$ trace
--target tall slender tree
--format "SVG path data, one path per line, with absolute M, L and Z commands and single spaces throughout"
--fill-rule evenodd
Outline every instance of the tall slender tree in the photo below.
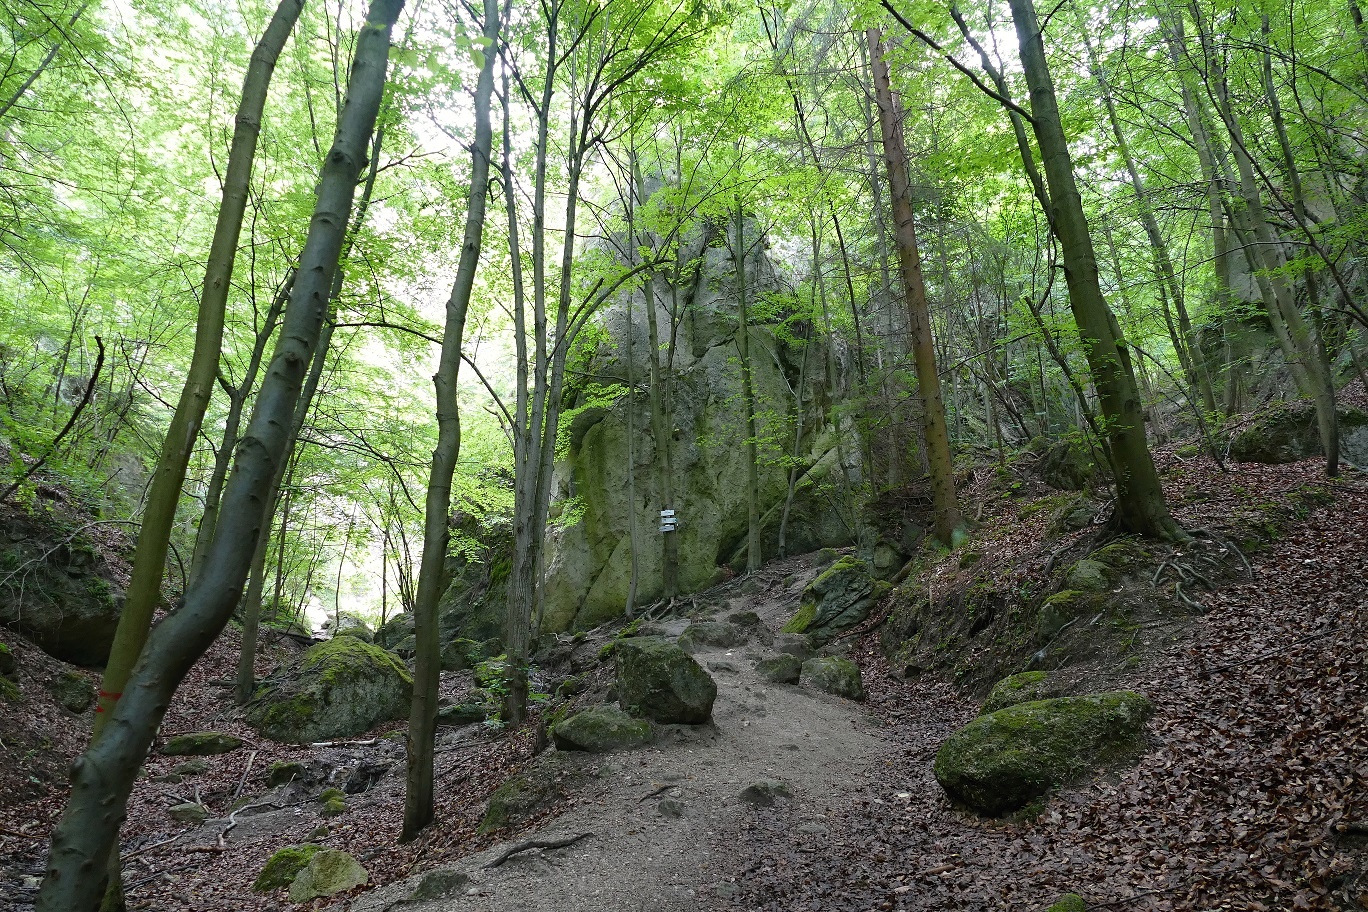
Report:
M 121 699 L 110 714 L 103 733 L 72 766 L 72 791 L 61 820 L 53 831 L 46 875 L 36 905 L 41 912 L 88 912 L 98 907 L 108 881 L 107 860 L 116 845 L 132 785 L 178 685 L 228 621 L 240 595 L 257 538 L 263 533 L 261 508 L 286 448 L 288 423 L 299 396 L 306 369 L 315 352 L 361 169 L 385 88 L 391 34 L 404 0 L 374 0 L 357 38 L 347 94 L 331 147 L 321 167 L 315 207 L 279 340 L 224 495 L 224 511 L 200 577 L 191 584 L 180 606 L 153 629 Z
M 407 782 L 402 841 L 411 840 L 433 820 L 433 758 L 439 678 L 441 663 L 437 607 L 448 549 L 452 478 L 460 454 L 461 432 L 457 384 L 465 325 L 482 246 L 492 148 L 491 104 L 500 27 L 499 0 L 484 0 L 483 36 L 486 50 L 477 81 L 473 107 L 475 121 L 468 209 L 456 276 L 448 302 L 439 365 L 434 378 L 438 440 L 432 459 L 425 505 L 424 537 L 414 613 L 416 645 L 413 695 L 407 741 Z

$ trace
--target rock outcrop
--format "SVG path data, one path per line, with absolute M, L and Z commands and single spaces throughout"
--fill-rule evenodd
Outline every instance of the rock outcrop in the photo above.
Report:
M 1314 410 L 1309 401 L 1299 400 L 1283 405 L 1265 415 L 1235 435 L 1230 444 L 1230 457 L 1236 461 L 1272 464 L 1295 462 L 1323 454 Z M 1368 414 L 1355 408 L 1341 406 L 1337 411 L 1341 458 L 1358 466 L 1368 466 Z
M 547 539 L 544 632 L 588 629 L 621 614 L 631 576 L 631 513 L 639 530 L 637 599 L 644 604 L 660 594 L 662 557 L 658 511 L 673 508 L 678 516 L 679 584 L 683 592 L 697 591 L 717 582 L 719 566 L 745 562 L 747 467 L 737 339 L 738 325 L 737 271 L 719 225 L 695 229 L 682 246 L 679 262 L 699 264 L 674 288 L 664 269 L 655 277 L 652 294 L 661 340 L 677 339 L 667 408 L 671 421 L 674 503 L 662 504 L 656 479 L 658 461 L 646 395 L 630 395 L 624 385 L 578 378 L 626 376 L 626 339 L 631 336 L 635 377 L 648 377 L 650 348 L 644 295 L 638 286 L 630 313 L 623 299 L 604 309 L 599 323 L 585 331 L 564 398 L 565 413 L 553 491 L 553 524 Z M 745 262 L 747 297 L 751 304 L 751 369 L 765 452 L 798 456 L 799 485 L 784 533 L 789 554 L 849 543 L 852 534 L 831 500 L 841 476 L 836 433 L 827 420 L 829 402 L 845 390 L 827 388 L 825 342 L 804 342 L 807 325 L 785 325 L 784 285 L 760 243 Z M 788 472 L 778 458 L 762 458 L 759 483 L 765 558 L 776 555 Z M 801 440 L 793 443 L 794 390 L 802 395 Z M 858 475 L 858 445 L 844 447 L 848 470 Z M 628 462 L 634 463 L 635 491 L 628 485 Z M 759 238 L 759 227 L 748 221 L 746 231 Z M 844 365 L 848 353 L 837 351 L 835 361 Z M 671 312 L 681 316 L 672 334 Z
M 1077 697 L 1067 697 L 1017 704 L 980 717 L 955 733 L 939 749 L 934 766 L 935 777 L 950 796 L 983 815 L 998 816 L 1016 811 L 1100 766 L 1129 759 L 1139 752 L 1145 723 L 1151 713 L 1150 703 L 1142 695 L 1124 691 Z
M 412 677 L 402 662 L 391 652 L 348 636 L 339 636 L 312 646 L 293 664 L 279 670 L 260 687 L 248 708 L 247 720 L 264 735 L 278 741 L 306 743 L 360 735 L 381 722 L 406 717 L 412 692 Z
M 125 598 L 120 581 L 128 571 L 121 558 L 88 541 L 79 533 L 63 532 L 56 519 L 46 519 L 40 510 L 32 514 L 9 506 L 4 513 L 5 537 L 0 538 L 0 567 L 6 580 L 0 587 L 0 623 L 22 633 L 46 653 L 65 662 L 82 666 L 100 666 L 106 661 Z
M 835 562 L 812 581 L 803 592 L 798 612 L 783 628 L 784 632 L 805 634 L 817 645 L 825 644 L 841 633 L 854 627 L 867 618 L 877 598 L 876 586 L 868 565 L 857 557 L 845 556 Z M 887 591 L 887 586 L 880 584 L 883 591 Z

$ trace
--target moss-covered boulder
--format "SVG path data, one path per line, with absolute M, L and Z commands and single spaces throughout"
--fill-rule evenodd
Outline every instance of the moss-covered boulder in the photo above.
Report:
M 495 708 L 481 702 L 470 701 L 461 703 L 439 706 L 437 716 L 437 726 L 442 727 L 459 727 L 483 722 L 488 719 Z
M 1058 698 L 1019 704 L 982 716 L 954 734 L 939 748 L 934 767 L 935 777 L 950 796 L 983 815 L 998 816 L 1018 810 L 1100 766 L 1132 758 L 1140 752 L 1145 721 L 1151 714 L 1150 702 L 1134 692 L 1113 692 L 1087 696 Z
M 305 844 L 284 847 L 271 855 L 251 888 L 255 892 L 262 893 L 289 886 L 314 855 L 323 850 L 322 846 L 314 844 Z
M 1067 584 L 1069 588 L 1081 591 L 1102 591 L 1108 588 L 1109 583 L 1107 566 L 1097 561 L 1089 559 L 1083 559 L 1074 564 L 1069 570 L 1067 576 Z
M 648 742 L 652 734 L 650 722 L 635 718 L 615 706 L 603 704 L 581 711 L 558 723 L 551 730 L 552 740 L 558 749 L 604 753 L 638 747 Z
M 875 603 L 875 582 L 868 565 L 857 557 L 843 556 L 814 579 L 804 590 L 797 613 L 783 628 L 784 632 L 808 635 L 819 646 L 864 621 Z
M 171 737 L 161 746 L 160 753 L 169 756 L 208 756 L 226 753 L 239 749 L 243 744 L 242 739 L 221 732 L 205 731 L 184 734 Z
M 1314 408 L 1308 400 L 1300 400 L 1282 406 L 1263 416 L 1241 431 L 1231 440 L 1229 454 L 1235 461 L 1274 464 L 1294 462 L 1322 455 L 1322 450 Z M 1341 406 L 1337 411 L 1341 457 L 1359 465 L 1368 464 L 1368 414 L 1356 408 Z
M 266 737 L 285 742 L 305 743 L 357 736 L 383 722 L 406 717 L 412 691 L 412 677 L 403 663 L 390 652 L 352 637 L 338 637 L 313 645 L 293 664 L 280 670 L 259 689 L 248 709 L 247 720 Z
M 316 898 L 331 896 L 366 884 L 369 878 L 368 873 L 352 855 L 338 850 L 324 849 L 312 855 L 290 884 L 289 899 L 295 903 L 303 903 Z
M 66 671 L 56 675 L 48 681 L 48 689 L 58 704 L 72 713 L 83 713 L 95 702 L 95 688 L 88 678 L 75 671 Z
M 801 676 L 802 662 L 797 656 L 786 653 L 781 653 L 760 660 L 756 665 L 756 672 L 764 679 L 773 683 L 797 684 Z
M 324 817 L 332 817 L 339 816 L 347 811 L 345 799 L 345 794 L 341 789 L 333 788 L 327 788 L 318 797 L 320 812 Z
M 367 643 L 373 642 L 374 635 L 367 627 L 360 625 L 353 625 L 340 628 L 334 633 L 334 636 L 350 636 Z
M 819 657 L 804 662 L 801 667 L 801 679 L 803 683 L 818 690 L 861 702 L 865 696 L 859 667 L 849 660 L 838 657 Z
M 391 617 L 374 632 L 373 639 L 375 644 L 387 649 L 392 649 L 406 637 L 414 633 L 415 625 L 414 618 L 411 613 L 400 613 Z
M 5 528 L 8 535 L 0 537 L 0 576 L 22 566 L 22 574 L 10 574 L 4 597 L 0 599 L 0 624 L 20 632 L 47 654 L 74 665 L 87 667 L 105 665 L 126 596 L 117 580 L 126 578 L 127 568 L 116 552 L 100 540 L 87 538 L 83 531 L 72 532 L 54 519 L 60 512 L 7 510 Z
M 1086 904 L 1080 895 L 1069 893 L 1060 895 L 1057 900 L 1048 907 L 1044 912 L 1087 912 Z
M 181 802 L 168 808 L 168 814 L 176 821 L 197 826 L 201 824 L 211 816 L 208 808 L 199 802 Z
M 798 658 L 801 662 L 811 658 L 815 653 L 811 640 L 806 635 L 790 633 L 780 633 L 775 636 L 771 646 L 777 653 L 789 654 Z
M 1028 671 L 1012 675 L 996 683 L 983 703 L 981 713 L 986 714 L 1015 705 L 1057 697 L 1063 695 L 1046 671 Z
M 708 673 L 690 656 L 676 644 L 659 637 L 633 637 L 620 640 L 615 652 L 616 666 L 616 682 L 619 704 L 632 713 L 662 723 L 700 724 L 709 720 L 717 691 L 716 684 Z
M 1047 644 L 1057 636 L 1068 626 L 1096 607 L 1097 601 L 1096 596 L 1082 590 L 1069 588 L 1062 590 L 1048 597 L 1041 605 L 1037 619 L 1035 636 L 1038 643 Z
M 568 783 L 575 777 L 574 768 L 567 763 L 564 755 L 548 751 L 539 756 L 520 773 L 504 783 L 491 794 L 485 815 L 476 831 L 483 835 L 518 822 L 563 797 Z
M 309 778 L 309 772 L 305 764 L 297 761 L 278 761 L 271 764 L 267 772 L 267 784 L 271 787 L 276 787 L 295 782 L 302 782 Z
M 681 648 L 691 652 L 703 648 L 730 648 L 744 643 L 748 633 L 743 629 L 730 623 L 711 621 L 701 621 L 690 624 L 680 636 L 678 642 Z

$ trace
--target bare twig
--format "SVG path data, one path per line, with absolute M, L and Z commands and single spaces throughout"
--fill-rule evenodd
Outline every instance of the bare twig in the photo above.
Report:
M 229 803 L 230 805 L 238 800 L 243 790 L 246 781 L 258 753 L 258 750 L 252 750 L 249 755 L 248 759 L 239 782 Z

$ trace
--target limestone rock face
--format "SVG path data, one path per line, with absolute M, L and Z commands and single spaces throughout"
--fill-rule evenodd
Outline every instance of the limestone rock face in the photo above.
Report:
M 1139 694 L 1121 691 L 1080 697 L 1067 697 L 1017 704 L 980 717 L 949 737 L 938 752 L 934 767 L 935 777 L 948 794 L 978 812 L 993 817 L 1010 813 L 1079 778 L 1099 766 L 1128 759 L 1139 752 L 1144 726 L 1152 711 L 1149 701 Z
M 564 395 L 565 415 L 552 494 L 554 523 L 547 537 L 545 632 L 588 629 L 622 614 L 631 577 L 631 513 L 639 531 L 637 601 L 644 604 L 660 596 L 662 555 L 659 510 L 672 509 L 677 512 L 680 591 L 694 592 L 716 583 L 719 566 L 745 560 L 747 467 L 743 428 L 745 424 L 736 341 L 738 325 L 737 269 L 718 226 L 706 225 L 692 231 L 681 245 L 680 262 L 698 264 L 676 288 L 669 285 L 671 269 L 663 269 L 653 278 L 652 301 L 663 345 L 671 336 L 671 312 L 680 314 L 667 411 L 671 416 L 674 503 L 662 503 L 648 397 L 629 394 L 624 384 L 572 380 Z M 827 423 L 827 404 L 846 390 L 825 390 L 825 343 L 797 344 L 789 332 L 777 332 L 778 316 L 765 316 L 757 302 L 779 299 L 783 286 L 761 242 L 744 263 L 748 302 L 754 307 L 751 330 L 752 372 L 762 436 L 776 441 L 785 454 L 794 455 L 791 425 L 795 388 L 803 393 L 798 489 L 785 531 L 787 552 L 801 553 L 829 545 L 848 545 L 851 535 L 830 503 L 841 472 L 836 449 L 837 431 Z M 634 376 L 649 376 L 646 298 L 638 282 L 629 314 L 624 298 L 607 307 L 574 360 L 579 376 L 626 377 L 626 340 L 631 337 Z M 776 555 L 788 472 L 777 460 L 762 460 L 759 482 L 765 558 Z M 845 446 L 849 469 L 858 477 L 858 445 Z M 745 233 L 759 239 L 760 227 L 748 220 Z M 836 351 L 839 378 L 849 354 Z M 635 493 L 628 486 L 628 462 L 634 464 Z
M 1230 456 L 1237 461 L 1273 464 L 1288 463 L 1323 455 L 1314 409 L 1308 401 L 1295 401 L 1278 408 L 1238 433 L 1230 443 Z M 1351 407 L 1339 407 L 1338 413 L 1341 458 L 1360 466 L 1368 465 L 1368 414 Z
M 868 566 L 864 561 L 852 556 L 845 556 L 835 562 L 812 581 L 804 590 L 798 611 L 784 628 L 784 632 L 806 634 L 818 645 L 825 643 L 841 633 L 854 627 L 866 619 L 875 602 L 875 585 Z
M 604 753 L 638 747 L 646 743 L 651 737 L 650 722 L 632 717 L 614 705 L 599 705 L 580 712 L 555 725 L 551 732 L 552 739 L 558 749 Z
M 356 736 L 380 723 L 406 716 L 412 692 L 412 678 L 404 664 L 390 652 L 348 636 L 341 636 L 313 645 L 293 665 L 281 670 L 263 684 L 248 707 L 247 720 L 265 736 L 283 742 L 304 743 Z
M 836 657 L 810 659 L 802 664 L 801 671 L 801 680 L 807 685 L 819 690 L 849 699 L 860 701 L 865 698 L 859 666 L 847 659 Z
M 665 639 L 654 637 L 637 637 L 620 640 L 616 649 L 617 692 L 619 703 L 630 712 L 663 723 L 699 724 L 709 720 L 717 691 L 716 685 L 709 674 L 679 646 Z
M 305 866 L 295 877 L 290 886 L 289 896 L 290 902 L 301 903 L 320 897 L 331 896 L 365 884 L 369 878 L 366 871 L 353 856 L 343 851 L 326 849 L 312 854 Z

